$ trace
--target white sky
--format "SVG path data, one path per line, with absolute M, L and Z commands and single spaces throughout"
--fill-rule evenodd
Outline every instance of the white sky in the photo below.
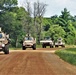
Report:
M 45 3 L 49 6 L 46 7 L 46 11 L 44 15 L 46 17 L 50 17 L 54 15 L 61 15 L 61 11 L 65 8 L 67 8 L 67 10 L 71 12 L 69 13 L 74 16 L 75 14 L 76 16 L 76 0 L 41 0 L 39 1 Z M 27 1 L 29 0 L 19 0 L 18 1 L 19 6 L 22 5 Z M 34 3 L 32 2 L 37 2 L 39 0 L 30 0 L 28 1 L 32 4 Z

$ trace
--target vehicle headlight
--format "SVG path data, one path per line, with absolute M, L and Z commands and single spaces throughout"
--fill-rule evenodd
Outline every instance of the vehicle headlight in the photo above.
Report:
M 2 47 L 5 47 L 5 44 L 2 44 Z

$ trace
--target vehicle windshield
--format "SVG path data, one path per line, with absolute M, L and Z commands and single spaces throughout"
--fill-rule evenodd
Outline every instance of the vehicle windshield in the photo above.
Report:
M 47 40 L 51 40 L 51 38 L 50 37 L 46 37 L 43 39 Z
M 31 37 L 25 37 L 25 40 L 33 40 L 33 38 Z
M 2 38 L 2 34 L 0 32 L 0 38 Z

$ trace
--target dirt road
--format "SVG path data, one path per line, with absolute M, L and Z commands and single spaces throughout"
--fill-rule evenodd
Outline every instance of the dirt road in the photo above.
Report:
M 62 60 L 56 55 L 54 54 L 54 50 L 56 49 L 45 48 L 47 49 L 42 50 L 44 49 L 31 50 L 33 49 L 26 50 L 22 51 L 24 50 L 16 50 L 10 51 L 10 54 L 6 55 L 3 54 L 5 53 L 0 53 L 0 75 L 76 75 L 76 66 L 73 66 L 67 63 Z

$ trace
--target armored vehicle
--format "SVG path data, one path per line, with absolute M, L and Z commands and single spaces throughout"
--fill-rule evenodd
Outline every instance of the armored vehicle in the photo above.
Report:
M 36 50 L 36 38 L 34 38 L 29 34 L 27 34 L 24 39 L 22 43 L 22 49 L 25 50 L 27 49 L 25 48 L 33 48 L 31 49 Z
M 53 48 L 54 46 L 53 42 L 50 37 L 44 37 L 44 39 L 39 42 L 42 43 L 42 47 L 45 48 L 47 47 L 45 46 L 50 46 L 50 48 Z
M 0 51 L 3 51 L 4 53 L 5 54 L 9 54 L 9 43 L 10 43 L 9 39 L 9 35 L 6 35 L 5 33 L 1 31 L 1 27 L 0 29 Z
M 62 40 L 62 38 L 58 38 L 56 44 L 55 42 L 55 47 L 60 47 L 58 46 L 65 47 L 65 44 Z

